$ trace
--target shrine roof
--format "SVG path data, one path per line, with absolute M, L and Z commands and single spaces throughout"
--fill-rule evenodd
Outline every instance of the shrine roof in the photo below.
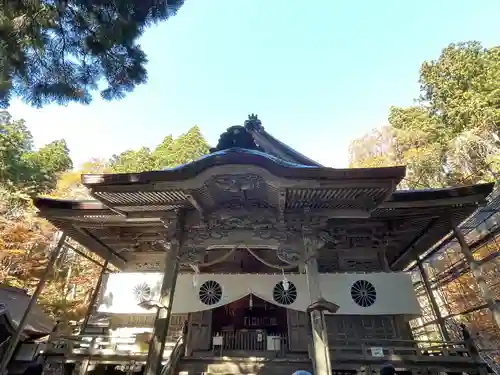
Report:
M 82 174 L 82 183 L 89 188 L 110 185 L 139 185 L 152 184 L 158 182 L 179 182 L 189 180 L 211 168 L 232 165 L 233 171 L 237 171 L 247 165 L 259 167 L 280 178 L 311 180 L 323 180 L 330 181 L 391 179 L 397 184 L 405 176 L 405 167 L 399 166 L 394 167 L 341 169 L 301 164 L 282 159 L 276 156 L 261 151 L 236 147 L 212 152 L 192 162 L 168 169 L 135 173 L 101 174 Z
M 228 128 L 226 132 L 222 133 L 216 147 L 211 150 L 212 152 L 237 146 L 248 149 L 258 149 L 268 154 L 276 156 L 281 159 L 304 166 L 321 166 L 319 163 L 305 156 L 296 150 L 280 141 L 267 132 L 262 125 L 262 123 L 255 114 L 251 114 L 242 126 L 235 126 Z
M 329 271 L 327 265 L 333 255 L 332 251 L 341 248 L 348 251 L 350 246 L 355 247 L 361 246 L 373 249 L 383 246 L 387 248 L 387 256 L 394 270 L 400 270 L 451 231 L 450 222 L 459 223 L 468 217 L 493 189 L 492 183 L 471 186 L 431 190 L 403 191 L 395 191 L 370 210 L 369 215 L 365 217 L 348 217 L 343 214 L 337 215 L 338 210 L 326 209 L 323 207 L 335 207 L 340 196 L 326 195 L 319 205 L 310 204 L 310 213 L 333 214 L 324 222 L 325 246 L 320 252 L 319 265 L 325 271 Z M 199 208 L 188 199 L 169 206 L 165 205 L 158 211 L 154 204 L 145 210 L 141 209 L 124 211 L 116 208 L 116 204 L 109 206 L 97 201 L 73 201 L 44 198 L 37 198 L 34 202 L 41 216 L 46 218 L 58 228 L 66 231 L 72 238 L 100 256 L 107 258 L 116 266 L 122 268 L 138 254 L 159 254 L 162 250 L 155 245 L 166 238 L 167 232 L 164 222 L 169 213 L 181 208 L 193 213 L 198 213 Z M 296 195 L 286 192 L 286 203 L 282 208 L 285 216 L 305 217 L 303 206 L 299 207 Z M 279 199 L 273 200 L 272 195 L 280 196 L 279 192 L 268 192 L 267 206 L 253 207 L 257 210 L 279 210 Z M 303 224 L 295 221 L 287 229 L 299 233 Z M 340 198 L 348 193 L 349 185 L 341 190 Z M 129 193 L 123 192 L 120 199 L 130 198 Z M 229 218 L 227 222 L 233 225 L 234 218 Z M 212 197 L 207 197 L 202 203 L 210 201 Z M 197 226 L 192 231 L 200 230 Z

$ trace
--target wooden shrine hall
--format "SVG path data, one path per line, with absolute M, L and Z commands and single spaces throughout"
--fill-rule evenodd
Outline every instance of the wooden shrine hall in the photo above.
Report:
M 145 352 L 138 354 L 78 354 L 52 355 L 48 360 L 55 362 L 124 364 L 133 360 L 145 375 L 159 375 L 163 362 L 168 364 L 170 372 L 217 372 L 215 364 L 229 373 L 227 358 L 244 363 L 250 356 L 264 358 L 260 369 L 291 373 L 299 366 L 323 375 L 338 371 L 376 371 L 389 360 L 402 371 L 486 373 L 486 368 L 479 357 L 463 342 L 433 343 L 433 352 L 412 339 L 408 321 L 421 313 L 408 275 L 402 271 L 451 231 L 460 239 L 465 256 L 474 268 L 474 260 L 457 226 L 484 203 L 493 186 L 488 184 L 452 188 L 401 191 L 395 190 L 405 175 L 405 167 L 338 169 L 321 166 L 270 135 L 253 114 L 243 125 L 229 128 L 208 155 L 176 168 L 138 173 L 82 175 L 82 179 L 95 201 L 71 201 L 43 198 L 34 199 L 38 212 L 64 234 L 123 271 L 100 279 L 93 301 L 100 311 L 111 316 L 151 315 L 152 335 Z M 228 339 L 252 334 L 252 325 L 257 326 L 256 343 L 279 331 L 280 349 L 271 358 L 267 355 L 276 346 L 246 347 L 241 342 L 234 352 L 227 345 Z M 184 321 L 189 322 L 182 351 L 172 350 L 166 363 L 164 352 L 174 331 Z M 493 313 L 498 315 L 498 307 L 478 277 L 481 290 Z M 238 323 L 231 324 L 231 316 L 240 316 Z

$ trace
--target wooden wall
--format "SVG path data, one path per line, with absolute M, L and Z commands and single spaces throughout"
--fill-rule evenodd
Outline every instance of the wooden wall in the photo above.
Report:
M 207 310 L 189 314 L 188 327 L 188 335 L 187 344 L 190 351 L 203 351 L 210 350 L 212 342 L 212 310 Z
M 113 329 L 125 327 L 152 328 L 154 324 L 155 314 L 132 314 L 128 315 L 113 315 L 110 320 L 110 328 Z M 184 321 L 188 320 L 188 314 L 172 314 L 168 334 L 169 337 L 179 337 L 181 334 Z
M 404 316 L 378 315 L 326 315 L 325 319 L 327 327 L 329 342 L 349 339 L 353 340 L 370 339 L 391 339 L 412 340 L 411 332 Z M 307 313 L 292 310 L 288 310 L 288 325 L 289 347 L 290 351 L 307 351 L 307 344 L 311 339 L 309 319 Z
M 405 323 L 403 317 L 387 315 L 326 315 L 326 321 L 328 332 L 328 337 L 330 341 L 350 339 L 356 340 L 369 339 L 403 339 L 401 340 L 411 339 L 404 327 Z

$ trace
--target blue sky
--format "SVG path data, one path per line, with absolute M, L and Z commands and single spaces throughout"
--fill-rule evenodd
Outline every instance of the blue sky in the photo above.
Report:
M 385 124 L 390 105 L 407 106 L 418 94 L 418 69 L 422 61 L 437 58 L 441 49 L 451 42 L 479 39 L 486 46 L 500 44 L 500 0 L 421 0 L 337 1 L 327 0 L 310 2 L 287 0 L 186 0 L 186 4 L 174 18 L 147 31 L 140 42 L 149 56 L 149 83 L 138 88 L 124 100 L 106 103 L 98 98 L 90 105 L 49 106 L 37 111 L 14 100 L 10 109 L 14 117 L 26 119 L 38 146 L 63 137 L 68 143 L 76 166 L 90 157 L 106 157 L 124 150 L 144 145 L 153 147 L 169 134 L 177 135 L 198 124 L 209 142 L 215 144 L 220 134 L 229 126 L 242 123 L 249 113 L 258 113 L 267 131 L 306 155 L 328 166 L 347 167 L 349 141 L 374 128 Z

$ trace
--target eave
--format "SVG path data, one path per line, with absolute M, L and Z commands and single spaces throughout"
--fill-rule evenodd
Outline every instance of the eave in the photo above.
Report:
M 492 190 L 492 183 L 461 188 L 453 188 L 430 191 L 395 192 L 389 199 L 372 212 L 368 219 L 333 219 L 332 225 L 340 224 L 355 227 L 359 224 L 371 226 L 393 227 L 388 235 L 387 254 L 394 270 L 400 270 L 437 242 L 451 230 L 451 222 L 459 223 L 468 217 Z M 117 251 L 119 247 L 132 249 L 140 232 L 142 241 L 152 242 L 165 238 L 166 230 L 159 218 L 120 214 L 95 201 L 79 202 L 39 198 L 34 201 L 41 214 L 61 230 L 66 230 L 71 237 L 101 257 L 110 259 L 111 263 L 121 269 L 127 262 L 127 256 Z M 329 249 L 321 252 L 328 257 Z M 194 211 L 194 206 L 186 209 Z
M 398 184 L 405 175 L 405 167 L 360 168 L 348 169 L 340 169 L 298 164 L 287 161 L 263 152 L 238 148 L 234 148 L 216 152 L 207 155 L 187 164 L 165 170 L 136 173 L 108 174 L 82 174 L 82 183 L 89 188 L 114 185 L 144 185 L 162 182 L 179 183 L 191 180 L 209 169 L 232 166 L 235 171 L 245 166 L 251 166 L 263 169 L 277 178 L 292 180 L 306 180 L 322 182 L 322 184 L 361 181 L 391 180 Z

